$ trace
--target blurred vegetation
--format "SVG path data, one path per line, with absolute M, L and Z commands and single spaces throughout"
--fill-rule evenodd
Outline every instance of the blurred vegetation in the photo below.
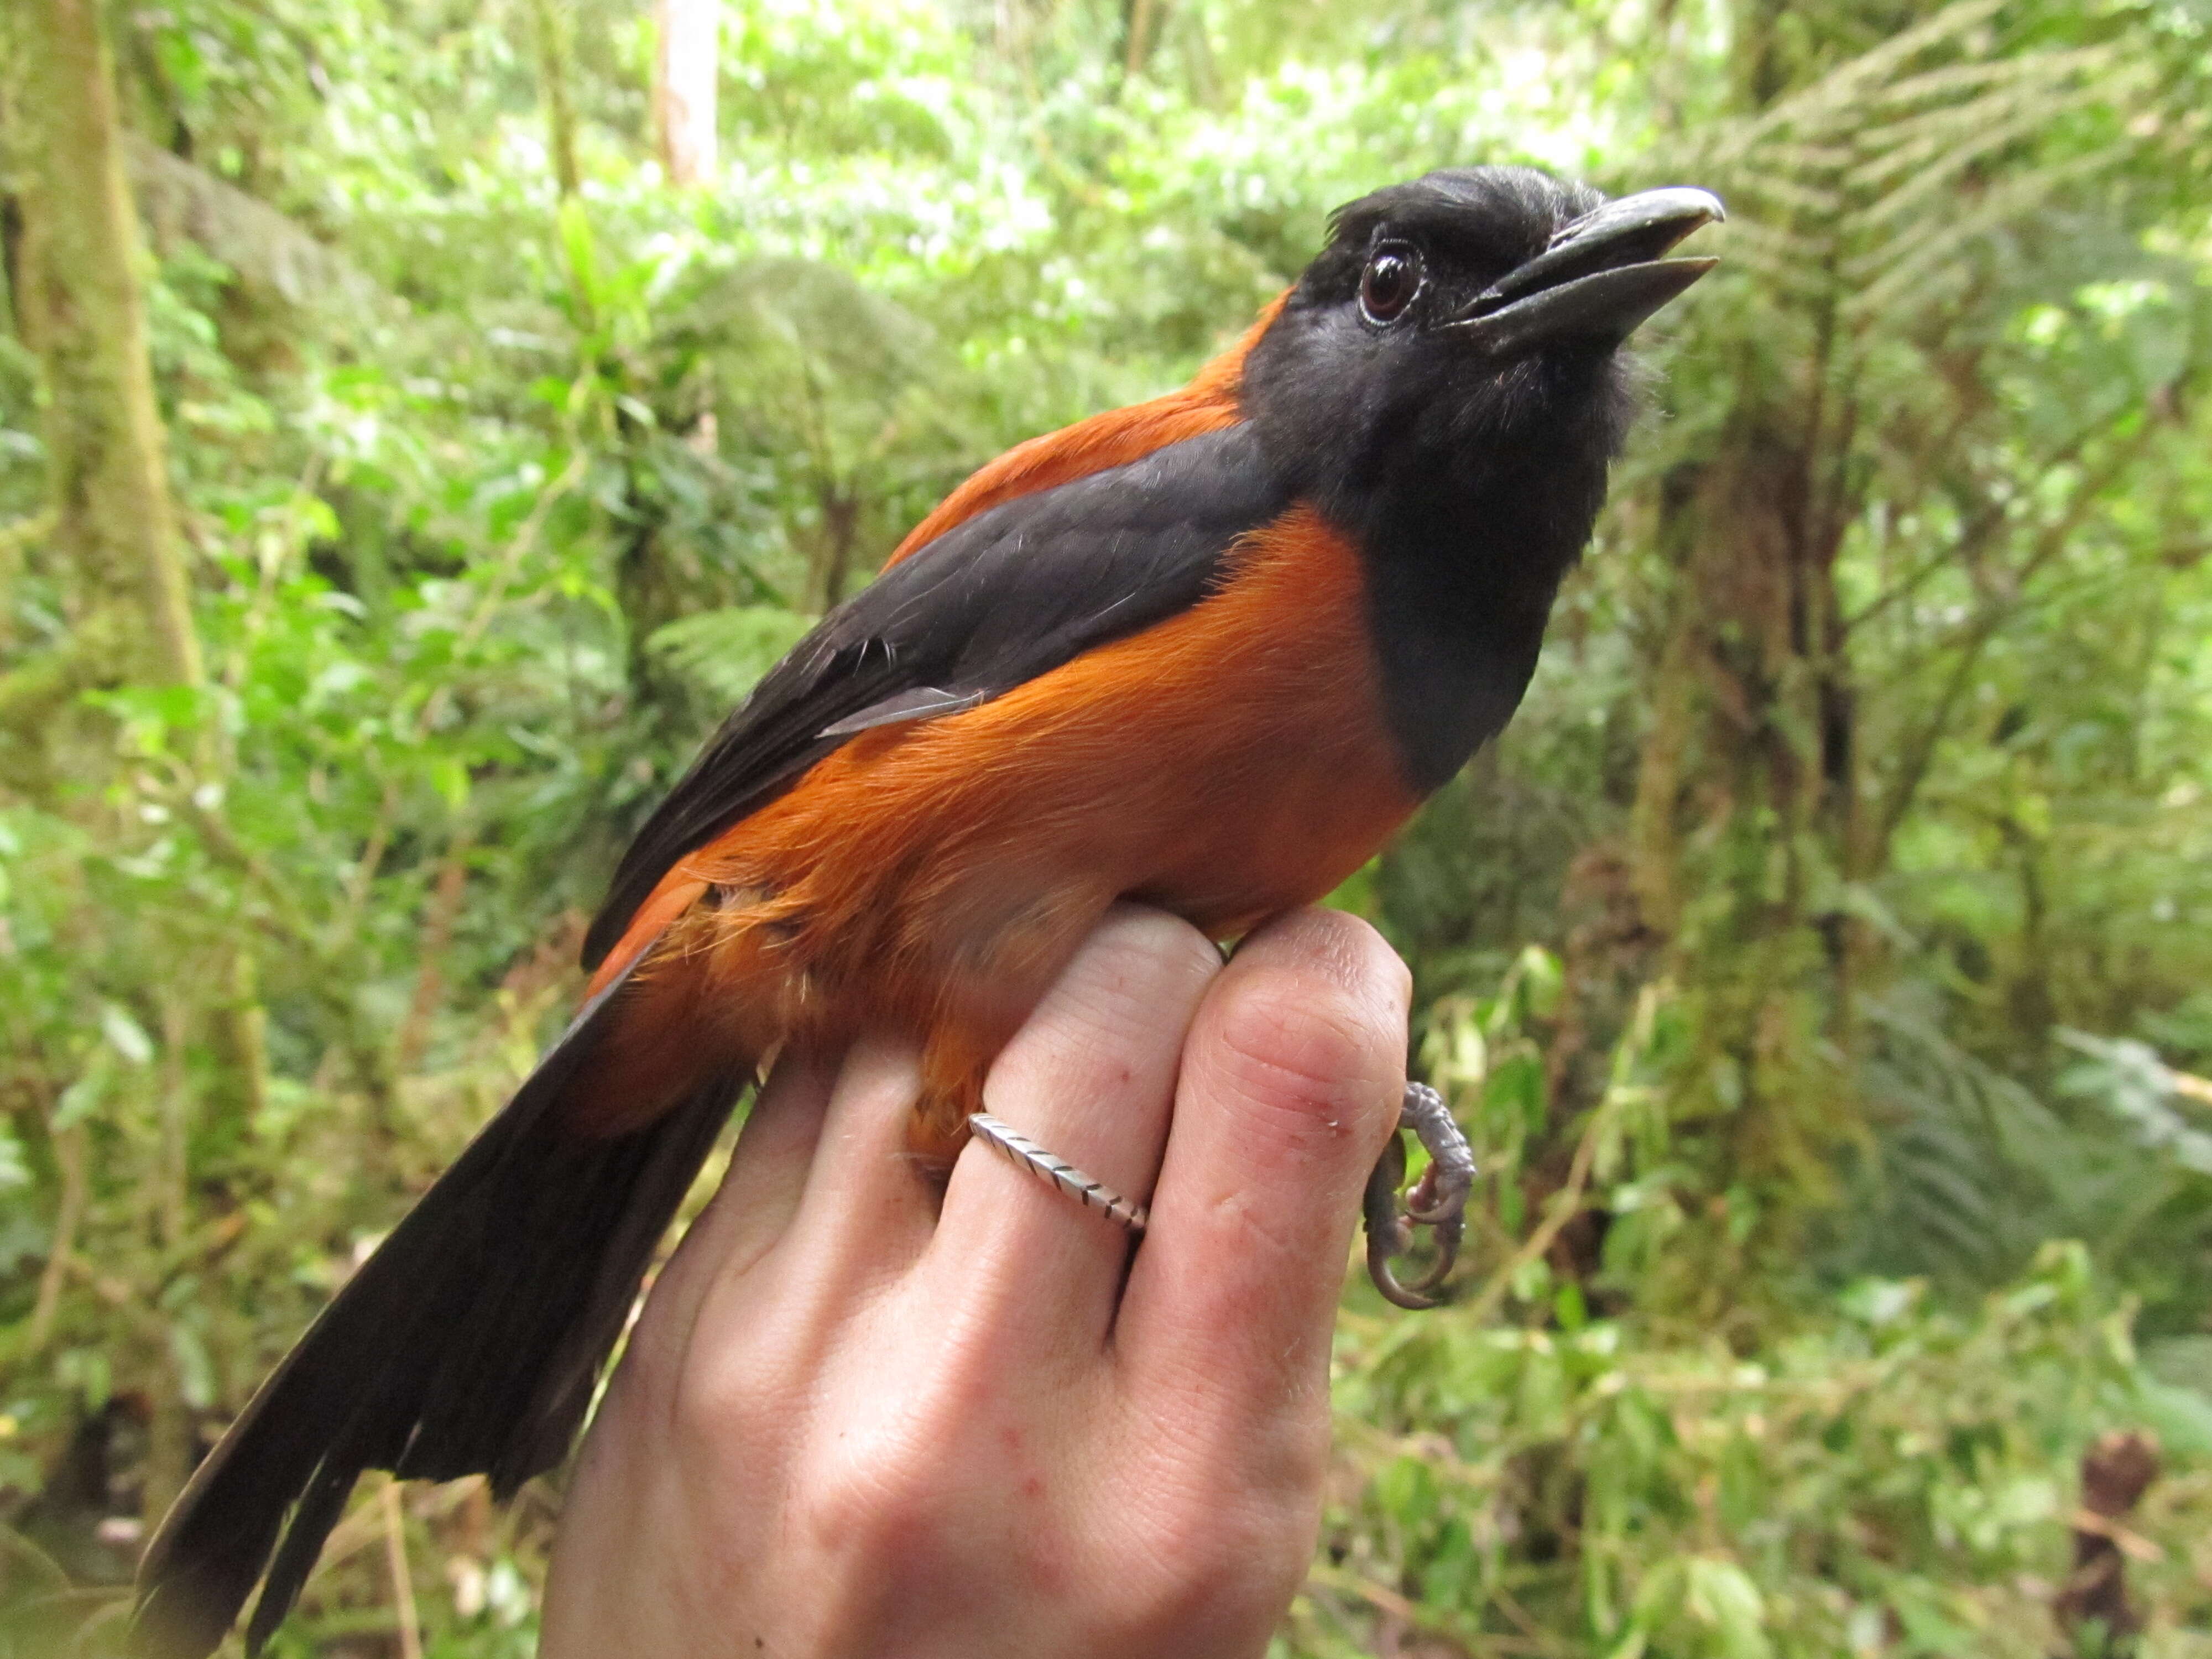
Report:
M 1015 440 L 1176 384 L 1300 268 L 1335 203 L 1432 166 L 1532 160 L 1614 188 L 1695 181 L 1726 195 L 1725 266 L 1652 333 L 1653 404 L 1518 720 L 1347 893 L 1417 967 L 1417 1065 L 1452 1095 L 1485 1159 L 1474 1271 L 1452 1310 L 1401 1318 L 1355 1287 L 1340 1336 L 1340 1464 L 1321 1554 L 1278 1644 L 1288 1656 L 1559 1655 L 1596 1659 L 2212 1651 L 2212 15 L 2200 0 L 729 0 L 720 9 L 719 158 L 703 184 L 671 186 L 655 160 L 653 13 L 637 0 L 164 0 L 105 9 L 109 79 L 147 260 L 137 293 L 167 457 L 142 477 L 143 534 L 90 541 L 68 495 L 70 389 L 38 258 L 81 204 L 38 186 L 56 115 L 48 0 L 10 0 L 0 52 L 0 1654 L 111 1652 L 142 1528 L 333 1285 L 502 1098 L 574 997 L 576 933 L 622 843 L 728 702 L 968 469 Z M 554 1493 L 497 1512 L 468 1484 L 366 1496 L 336 1537 L 282 1652 L 483 1658 L 527 1652 Z M 2156 1435 L 2164 1467 L 2131 1513 L 2084 1496 L 2083 1455 L 2118 1430 Z M 2090 1612 L 2077 1561 L 2100 1547 L 2127 1571 L 2126 1612 Z M 163 634 L 161 570 L 185 581 L 190 626 Z

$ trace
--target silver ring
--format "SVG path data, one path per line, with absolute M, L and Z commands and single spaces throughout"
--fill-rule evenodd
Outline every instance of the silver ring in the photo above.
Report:
M 972 1133 L 1023 1170 L 1036 1176 L 1089 1208 L 1097 1210 L 1135 1236 L 1141 1236 L 1146 1229 L 1149 1206 L 1135 1203 L 1048 1152 L 992 1115 L 975 1112 L 966 1121 Z

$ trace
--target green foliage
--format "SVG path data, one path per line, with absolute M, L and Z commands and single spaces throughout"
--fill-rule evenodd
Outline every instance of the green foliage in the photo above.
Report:
M 112 15 L 140 204 L 154 234 L 153 349 L 210 675 L 198 694 L 106 685 L 50 722 L 12 720 L 3 690 L 71 637 L 76 595 L 48 536 L 33 356 L 0 329 L 0 1654 L 111 1645 L 138 1510 L 244 1397 L 353 1261 L 498 1103 L 570 1002 L 574 939 L 623 839 L 726 708 L 965 471 L 1018 439 L 1176 383 L 1298 270 L 1338 201 L 1430 166 L 1534 158 L 1618 187 L 1684 179 L 1726 194 L 1725 265 L 1653 339 L 1654 403 L 1518 721 L 1351 890 L 1417 969 L 1416 1066 L 1449 1093 L 1484 1159 L 1468 1287 L 1447 1313 L 1402 1320 L 1354 1291 L 1339 1348 L 1340 1470 L 1315 1574 L 1278 1644 L 1282 1653 L 1564 1654 L 1613 1659 L 2049 1651 L 2082 1448 L 2107 1427 L 2155 1429 L 2169 1463 L 2131 1527 L 2130 1582 L 2160 1656 L 2205 1651 L 2212 1472 L 2212 649 L 2207 74 L 2201 8 L 2063 1 L 1517 7 L 1162 0 L 1146 51 L 1129 50 L 1133 6 L 735 0 L 725 9 L 721 177 L 678 194 L 651 161 L 647 10 L 602 0 L 562 8 L 582 190 L 558 196 L 529 14 L 428 0 L 179 0 Z M 536 1489 L 503 1516 L 467 1485 L 357 1507 L 279 1650 L 390 1643 L 396 1543 L 432 1655 L 526 1653 L 553 1504 Z
M 1319 1565 L 1292 1617 L 1287 1651 L 1316 1656 L 1367 1653 L 1376 1615 L 1456 1651 L 1717 1659 L 1862 1653 L 2044 1656 L 2051 1647 L 2043 1601 L 2069 1569 L 2063 1546 L 2079 1447 L 2107 1426 L 2159 1422 L 2172 1449 L 2205 1444 L 2200 1396 L 2176 1413 L 2147 1393 L 2127 1333 L 2127 1313 L 2105 1300 L 2078 1246 L 2051 1246 L 2020 1279 L 1955 1310 L 1938 1306 L 1917 1281 L 1862 1279 L 1750 1358 L 1711 1336 L 1654 1341 L 1609 1320 L 1546 1329 L 1474 1322 L 1455 1310 L 1416 1324 L 1348 1316 L 1340 1343 L 1340 1437 L 1347 1466 Z M 2206 1492 L 2199 1484 L 2172 1492 L 2145 1522 L 2160 1553 L 2150 1569 L 2171 1626 L 2195 1626 L 2212 1610 L 2188 1570 L 2201 1551 Z

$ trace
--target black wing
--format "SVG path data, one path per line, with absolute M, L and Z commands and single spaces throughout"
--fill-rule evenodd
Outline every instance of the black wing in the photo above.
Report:
M 834 611 L 771 671 L 721 727 L 629 848 L 584 944 L 584 965 L 594 969 L 621 938 L 635 911 L 672 865 L 774 798 L 807 769 L 861 729 L 900 720 L 930 718 L 971 707 L 1060 665 L 1087 649 L 1139 630 L 1191 606 L 1206 592 L 1233 541 L 1287 508 L 1290 490 L 1267 464 L 1248 423 L 1166 446 L 1135 462 L 1006 502 L 951 529 Z

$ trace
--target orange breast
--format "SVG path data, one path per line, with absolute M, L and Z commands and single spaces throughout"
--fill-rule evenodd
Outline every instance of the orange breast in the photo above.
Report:
M 671 872 L 665 892 L 713 890 L 717 901 L 689 910 L 655 961 L 704 969 L 731 1040 L 756 1053 L 793 1036 L 840 1036 L 862 1024 L 901 1025 L 929 1040 L 925 1074 L 953 1093 L 972 1082 L 1104 908 L 1125 895 L 1174 909 L 1217 937 L 1233 937 L 1278 910 L 1323 896 L 1375 852 L 1418 804 L 1401 774 L 1382 719 L 1357 550 L 1303 507 L 1246 539 L 1231 555 L 1232 580 L 1188 612 L 1082 657 L 971 712 L 935 721 L 869 732 L 817 764 L 800 785 Z

